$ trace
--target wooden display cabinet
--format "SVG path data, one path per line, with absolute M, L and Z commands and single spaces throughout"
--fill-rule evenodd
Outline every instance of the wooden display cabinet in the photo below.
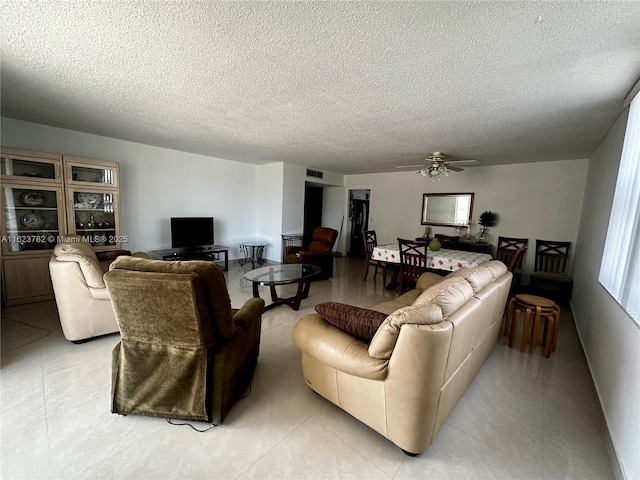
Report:
M 122 240 L 120 226 L 118 179 L 118 163 L 3 147 L 0 147 L 0 159 L 2 183 L 0 205 L 2 212 L 0 227 L 2 238 L 2 301 L 7 306 L 44 300 L 53 299 L 53 290 L 49 276 L 48 263 L 55 245 L 64 234 L 79 234 L 98 251 L 122 249 Z
M 7 306 L 54 298 L 48 270 L 48 263 L 53 249 L 59 236 L 66 232 L 61 155 L 1 147 L 0 152 L 0 164 L 2 179 L 0 206 L 2 213 L 0 220 L 2 261 L 2 302 Z
M 114 162 L 109 162 L 77 157 L 63 156 L 65 175 L 67 210 L 67 222 L 70 233 L 80 235 L 93 246 L 96 251 L 102 251 L 122 248 L 122 240 L 120 222 L 118 179 L 118 164 Z

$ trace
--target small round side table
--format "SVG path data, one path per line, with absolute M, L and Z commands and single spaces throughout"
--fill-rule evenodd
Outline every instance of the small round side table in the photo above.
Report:
M 551 300 L 546 298 L 533 295 L 523 294 L 518 294 L 512 298 L 509 304 L 505 333 L 509 338 L 509 347 L 513 348 L 517 327 L 518 318 L 520 313 L 524 313 L 524 322 L 522 332 L 521 345 L 520 350 L 524 351 L 526 346 L 530 344 L 533 350 L 537 345 L 539 336 L 540 324 L 544 322 L 543 345 L 541 353 L 548 359 L 552 351 L 555 351 L 556 347 L 560 317 L 560 308 Z M 531 322 L 533 314 L 533 325 Z
M 243 254 L 243 258 L 239 260 L 239 264 L 243 266 L 244 265 L 250 262 L 253 269 L 257 264 L 261 266 L 264 262 L 263 256 L 265 247 L 268 245 L 266 242 L 258 242 L 252 241 L 250 242 L 244 242 L 239 244 L 239 248 Z

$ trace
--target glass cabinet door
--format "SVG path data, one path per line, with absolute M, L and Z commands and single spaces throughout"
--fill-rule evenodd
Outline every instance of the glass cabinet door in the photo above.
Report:
M 119 235 L 119 217 L 117 192 L 103 192 L 92 190 L 84 190 L 72 189 L 68 198 L 72 198 L 73 204 L 69 206 L 71 214 L 69 220 L 74 223 L 68 229 L 83 237 L 83 240 L 95 247 L 108 247 L 119 246 L 121 242 Z
M 59 181 L 60 177 L 59 166 L 59 160 L 33 159 L 21 158 L 17 156 L 3 155 L 0 158 L 0 167 L 1 175 L 7 179 L 18 179 L 23 181 L 30 180 L 40 180 L 49 182 L 52 181 Z
M 91 161 L 87 159 L 82 159 L 75 157 L 65 157 L 66 183 L 71 186 L 72 185 L 82 188 L 89 188 L 88 185 L 107 187 L 117 187 L 118 181 L 118 171 L 117 164 L 110 162 L 105 162 Z
M 60 218 L 61 188 L 36 188 L 29 186 L 2 186 L 2 204 L 3 208 L 2 227 L 2 248 L 5 253 L 49 250 L 53 249 L 63 229 Z

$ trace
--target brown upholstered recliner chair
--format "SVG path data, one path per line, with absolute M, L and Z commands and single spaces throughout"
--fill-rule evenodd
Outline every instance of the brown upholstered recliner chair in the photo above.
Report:
M 122 339 L 112 352 L 112 412 L 203 421 L 219 424 L 250 383 L 256 365 L 259 352 L 261 321 L 264 304 L 263 299 L 251 298 L 240 310 L 232 309 L 222 269 L 206 261 L 168 262 L 120 256 L 111 266 L 104 279 L 111 297 Z
M 286 246 L 284 263 L 291 264 L 300 263 L 318 265 L 321 269 L 321 274 L 315 279 L 326 279 L 333 276 L 333 257 L 332 250 L 339 232 L 331 228 L 319 227 L 313 231 L 312 238 L 312 242 L 307 246 Z
M 103 277 L 111 262 L 120 255 L 132 253 L 123 250 L 95 253 L 89 243 L 80 241 L 80 236 L 70 236 L 55 246 L 49 264 L 50 274 L 62 329 L 66 339 L 75 343 L 82 343 L 95 337 L 118 332 L 118 327 Z M 134 255 L 147 257 L 142 251 Z

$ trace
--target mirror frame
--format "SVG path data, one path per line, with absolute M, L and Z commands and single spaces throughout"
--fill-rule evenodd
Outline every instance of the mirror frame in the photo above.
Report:
M 447 226 L 466 226 L 471 224 L 474 199 L 474 193 L 436 193 L 432 194 L 424 193 L 423 196 L 422 209 L 421 224 L 424 225 Z M 428 218 L 428 200 L 431 198 L 435 199 L 444 197 L 450 197 L 454 198 L 465 197 L 470 197 L 469 209 L 465 223 L 445 222 L 438 222 Z

